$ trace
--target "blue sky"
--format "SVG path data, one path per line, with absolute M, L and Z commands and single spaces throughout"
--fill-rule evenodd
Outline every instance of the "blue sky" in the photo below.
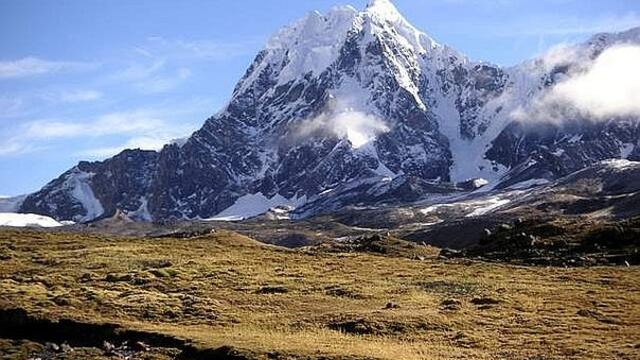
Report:
M 93 0 L 0 0 L 0 195 L 15 195 L 34 191 L 79 161 L 103 159 L 127 147 L 156 148 L 168 140 L 188 135 L 225 104 L 236 82 L 272 33 L 311 10 L 325 11 L 334 5 L 347 3 L 362 9 L 367 0 L 241 0 L 237 1 Z M 554 44 L 581 41 L 597 32 L 621 30 L 640 25 L 640 0 L 395 0 L 396 7 L 418 28 L 475 59 L 511 65 L 543 52 Z

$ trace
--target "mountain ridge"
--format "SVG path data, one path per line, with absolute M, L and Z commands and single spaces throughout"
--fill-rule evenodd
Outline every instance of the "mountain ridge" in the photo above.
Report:
M 525 124 L 512 120 L 510 113 L 528 104 L 534 96 L 553 86 L 575 63 L 550 68 L 540 59 L 506 69 L 484 62 L 475 62 L 451 48 L 437 42 L 408 23 L 389 0 L 373 0 L 362 13 L 349 6 L 335 7 L 325 15 L 313 12 L 274 35 L 237 84 L 228 105 L 183 142 L 168 144 L 159 152 L 128 150 L 102 162 L 83 162 L 28 197 L 20 204 L 20 211 L 52 216 L 58 220 L 89 221 L 121 211 L 138 220 L 213 218 L 246 197 L 260 194 L 267 199 L 282 198 L 281 205 L 304 205 L 342 185 L 366 182 L 393 183 L 406 190 L 402 195 L 392 191 L 387 195 L 410 199 L 433 188 L 433 184 L 460 183 L 483 177 L 497 189 L 532 179 L 554 179 L 605 159 L 625 156 L 640 159 L 637 143 L 640 133 L 636 120 L 577 125 L 567 130 L 552 126 L 532 135 Z M 640 31 L 634 29 L 618 35 L 596 35 L 583 46 L 596 54 L 618 42 L 640 43 Z M 369 202 L 368 196 L 357 196 L 359 202 Z

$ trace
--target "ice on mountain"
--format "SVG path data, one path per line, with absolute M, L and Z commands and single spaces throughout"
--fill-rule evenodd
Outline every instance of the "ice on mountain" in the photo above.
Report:
M 627 143 L 621 147 L 621 158 L 623 159 L 627 159 L 632 153 L 635 148 L 635 144 Z
M 74 221 L 83 222 L 89 221 L 97 218 L 104 213 L 104 209 L 100 201 L 96 197 L 91 186 L 90 181 L 94 174 L 81 171 L 77 168 L 66 180 L 65 185 L 70 189 L 70 193 L 73 198 L 79 202 L 86 211 L 86 215 L 75 218 Z
M 148 209 L 148 200 L 147 198 L 143 198 L 140 202 L 140 207 L 135 211 L 127 213 L 128 217 L 135 220 L 146 221 L 153 221 L 153 217 L 150 213 Z
M 268 41 L 266 48 L 268 53 L 264 63 L 277 63 L 282 62 L 283 56 L 287 55 L 287 65 L 279 72 L 278 83 L 284 84 L 300 76 L 310 72 L 317 76 L 330 66 L 337 57 L 348 32 L 351 28 L 358 13 L 353 7 L 345 6 L 341 7 L 335 7 L 324 16 L 316 11 L 311 12 L 304 18 L 281 30 Z
M 257 193 L 255 194 L 247 194 L 237 199 L 233 205 L 218 214 L 214 217 L 206 220 L 211 221 L 238 221 L 251 218 L 265 213 L 273 208 L 288 206 L 294 208 L 295 208 L 305 203 L 306 199 L 305 197 L 288 199 L 278 194 L 270 198 L 267 197 L 261 193 Z
M 63 226 L 63 224 L 49 217 L 40 215 L 32 214 L 8 213 L 4 212 L 0 212 L 0 226 L 19 227 L 56 227 Z
M 509 199 L 503 199 L 499 197 L 493 197 L 485 200 L 485 204 L 481 206 L 476 208 L 470 213 L 465 216 L 467 217 L 476 217 L 488 214 L 507 204 L 511 202 Z M 472 204 L 474 205 L 478 205 L 478 201 Z
M 625 159 L 611 159 L 603 161 L 600 163 L 602 164 L 609 168 L 613 169 L 622 170 L 634 167 L 637 163 L 637 162 L 630 161 Z

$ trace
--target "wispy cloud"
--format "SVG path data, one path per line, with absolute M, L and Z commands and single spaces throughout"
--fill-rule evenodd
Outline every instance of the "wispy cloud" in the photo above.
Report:
M 44 139 L 69 138 L 81 136 L 86 137 L 98 137 L 110 135 L 139 133 L 167 127 L 165 120 L 157 112 L 145 109 L 130 111 L 109 113 L 98 117 L 90 121 L 81 121 L 73 122 L 69 121 L 47 120 L 39 120 L 30 122 L 23 126 L 22 132 L 26 138 L 33 139 Z
M 15 139 L 10 139 L 4 142 L 0 147 L 0 156 L 15 155 L 19 155 L 25 153 L 30 152 L 30 149 L 28 148 L 28 144 L 23 143 L 15 141 Z
M 295 125 L 291 129 L 291 140 L 296 141 L 304 140 L 311 136 L 322 134 L 332 134 L 340 138 L 349 140 L 353 148 L 359 148 L 365 145 L 374 139 L 379 135 L 389 131 L 388 125 L 381 119 L 371 114 L 355 110 L 350 106 L 351 102 L 347 100 L 336 100 L 331 103 L 328 109 L 319 115 Z
M 253 41 L 232 43 L 198 40 L 181 40 L 152 37 L 139 46 L 116 57 L 103 59 L 98 63 L 75 61 L 54 61 L 36 57 L 27 57 L 15 60 L 0 62 L 0 79 L 23 79 L 45 74 L 66 73 L 65 84 L 47 81 L 47 86 L 16 91 L 0 95 L 0 121 L 4 121 L 0 129 L 0 156 L 4 157 L 38 152 L 47 149 L 67 148 L 72 149 L 71 155 L 85 155 L 93 159 L 113 155 L 126 148 L 158 149 L 171 140 L 188 135 L 198 127 L 216 104 L 211 99 L 198 103 L 199 99 L 183 104 L 169 106 L 161 101 L 157 107 L 146 101 L 141 102 L 135 96 L 169 94 L 193 77 L 193 71 L 203 64 L 209 64 L 252 53 L 258 42 Z M 70 73 L 92 69 L 101 66 L 101 73 L 82 74 L 83 87 L 74 87 L 67 79 L 75 82 L 77 75 Z M 132 110 L 105 112 L 105 106 L 112 107 L 131 102 L 141 104 Z M 93 148 L 83 148 L 87 143 L 88 138 L 97 145 Z M 153 97 L 159 100 L 167 97 Z
M 0 145 L 0 156 L 12 156 L 35 152 L 73 140 L 81 143 L 88 139 L 95 139 L 99 146 L 77 150 L 74 155 L 82 155 L 94 158 L 99 158 L 114 155 L 127 148 L 138 148 L 150 150 L 158 150 L 165 144 L 174 139 L 188 135 L 200 126 L 204 114 L 208 110 L 211 99 L 196 99 L 182 104 L 160 104 L 152 108 L 143 108 L 103 114 L 92 118 L 73 121 L 66 121 L 55 119 L 41 119 L 27 122 L 17 127 L 11 136 L 7 136 L 5 142 Z
M 51 102 L 71 103 L 75 103 L 88 102 L 95 101 L 103 98 L 103 93 L 99 91 L 90 89 L 66 89 L 68 90 L 48 91 L 41 96 L 45 99 Z
M 256 48 L 262 44 L 260 39 L 230 42 L 210 40 L 197 40 L 169 39 L 162 37 L 156 36 L 147 38 L 147 43 L 134 48 L 135 52 L 148 57 L 178 60 L 202 61 L 205 60 L 223 60 L 245 55 L 252 55 L 256 50 Z
M 173 69 L 169 66 L 166 59 L 154 59 L 150 61 L 144 58 L 142 61 L 132 64 L 121 70 L 116 71 L 107 77 L 106 81 L 109 83 L 121 84 L 125 84 L 130 86 L 137 91 L 144 94 L 151 94 L 164 93 L 174 89 L 180 85 L 192 75 L 192 71 L 188 68 L 183 66 Z
M 605 121 L 618 118 L 627 119 L 640 119 L 640 72 L 637 67 L 640 62 L 640 46 L 625 44 L 606 49 L 601 55 L 593 61 L 584 60 L 585 55 L 569 47 L 564 54 L 558 55 L 563 49 L 558 49 L 551 52 L 549 60 L 550 64 L 576 64 L 587 63 L 582 66 L 573 66 L 578 69 L 573 70 L 553 87 L 536 98 L 525 108 L 519 108 L 512 114 L 515 119 L 524 122 L 546 122 L 561 123 L 568 120 L 581 119 L 586 119 L 590 121 Z
M 0 79 L 19 78 L 46 74 L 64 71 L 81 71 L 94 68 L 98 65 L 92 63 L 68 61 L 56 61 L 46 60 L 35 57 L 26 57 L 18 60 L 0 61 Z
M 0 95 L 0 109 L 2 109 L 2 113 L 0 114 L 0 118 L 6 118 L 16 116 L 24 112 L 24 105 L 25 103 L 23 98 L 16 96 L 10 96 Z
M 625 117 L 640 117 L 640 71 L 637 70 L 640 63 L 640 46 L 622 45 L 605 50 L 587 71 L 557 85 L 553 90 L 553 96 L 568 102 L 584 112 L 601 119 L 620 116 Z
M 52 86 L 47 88 L 32 89 L 19 91 L 11 93 L 0 94 L 0 132 L 7 129 L 2 127 L 6 124 L 14 124 L 18 121 L 31 117 L 36 117 L 40 114 L 48 114 L 55 113 L 61 109 L 68 109 L 104 99 L 104 94 L 100 91 L 92 89 L 71 88 Z
M 31 153 L 42 150 L 46 149 L 46 145 L 42 144 L 35 144 L 34 142 L 24 141 L 16 136 L 4 140 L 0 145 L 0 157 L 9 156 L 14 156 Z
M 164 69 L 166 62 L 160 59 L 156 59 L 150 62 L 148 61 L 141 61 L 135 62 L 121 69 L 115 71 L 107 76 L 107 80 L 115 82 L 127 82 L 144 80 L 156 75 L 159 72 Z
M 165 93 L 177 87 L 190 77 L 192 73 L 190 69 L 184 67 L 180 67 L 174 73 L 158 75 L 140 81 L 134 84 L 134 87 L 141 92 L 146 94 Z
M 142 94 L 156 94 L 168 92 L 178 87 L 191 77 L 192 73 L 191 68 L 203 62 L 212 62 L 228 60 L 236 57 L 254 53 L 259 41 L 225 42 L 221 41 L 170 39 L 156 36 L 150 37 L 143 43 L 131 49 L 127 56 L 129 63 L 126 67 L 113 73 L 107 77 L 107 82 L 126 84 Z

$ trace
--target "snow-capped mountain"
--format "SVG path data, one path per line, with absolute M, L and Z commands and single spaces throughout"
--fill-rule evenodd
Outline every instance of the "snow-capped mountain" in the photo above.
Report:
M 621 43 L 640 44 L 640 28 L 621 34 L 602 34 L 571 50 L 581 56 L 551 61 L 543 57 L 509 69 L 483 62 L 475 62 L 413 27 L 388 0 L 374 0 L 361 12 L 349 6 L 335 7 L 324 15 L 315 11 L 277 33 L 259 53 L 234 90 L 229 104 L 185 141 L 166 145 L 160 152 L 129 150 L 102 162 L 82 162 L 21 202 L 20 211 L 51 216 L 59 220 L 88 221 L 121 211 L 138 220 L 233 218 L 258 214 L 281 204 L 295 208 L 294 217 L 330 211 L 349 202 L 413 201 L 426 194 L 473 189 L 488 182 L 496 189 L 531 179 L 555 179 L 606 158 L 640 159 L 640 127 L 633 117 L 590 122 L 576 117 L 565 123 L 527 123 L 514 118 L 513 113 L 523 113 L 538 96 L 579 70 L 607 49 Z M 331 201 L 332 195 L 340 193 L 340 202 Z

